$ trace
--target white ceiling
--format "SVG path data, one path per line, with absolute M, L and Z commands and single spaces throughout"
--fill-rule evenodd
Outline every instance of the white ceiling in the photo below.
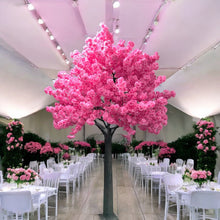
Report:
M 34 6 L 37 12 L 42 18 L 62 48 L 67 58 L 70 59 L 69 53 L 75 49 L 82 50 L 85 38 L 89 36 L 93 37 L 99 29 L 99 23 L 104 22 L 113 30 L 115 25 L 114 20 L 118 19 L 120 33 L 114 35 L 115 41 L 121 39 L 134 41 L 136 48 L 140 48 L 151 55 L 158 50 L 160 57 L 158 74 L 166 75 L 169 79 L 159 88 L 172 90 L 176 91 L 176 97 L 170 100 L 170 104 L 193 117 L 204 117 L 220 113 L 220 85 L 220 67 L 219 63 L 220 57 L 220 47 L 213 48 L 220 42 L 220 0 L 169 0 L 164 4 L 164 0 L 120 0 L 120 6 L 117 10 L 112 8 L 112 0 L 78 0 L 78 5 L 72 0 L 29 0 Z M 50 96 L 44 94 L 44 88 L 52 83 L 52 79 L 56 78 L 58 71 L 69 70 L 69 67 L 43 29 L 38 23 L 34 13 L 27 9 L 26 0 L 0 0 L 0 78 L 1 82 L 0 91 L 0 115 L 15 118 L 20 118 L 26 116 L 43 108 L 54 101 Z M 148 39 L 147 44 L 143 44 L 143 40 L 159 9 L 159 22 Z

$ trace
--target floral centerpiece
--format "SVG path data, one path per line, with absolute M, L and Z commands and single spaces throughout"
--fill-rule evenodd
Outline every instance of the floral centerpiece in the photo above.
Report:
M 184 181 L 189 182 L 192 180 L 191 173 L 192 175 L 192 170 L 186 169 L 185 170 L 185 171 L 182 177 Z
M 13 182 L 15 182 L 17 185 L 25 183 L 29 183 L 29 184 L 33 182 L 37 179 L 38 175 L 35 171 L 29 168 L 28 169 L 22 168 L 8 168 L 7 171 L 7 179 L 6 181 L 10 183 Z
M 210 171 L 200 170 L 192 170 L 191 175 L 192 180 L 197 183 L 198 183 L 198 184 L 201 189 L 202 184 L 206 182 L 211 179 L 211 177 L 212 173 Z

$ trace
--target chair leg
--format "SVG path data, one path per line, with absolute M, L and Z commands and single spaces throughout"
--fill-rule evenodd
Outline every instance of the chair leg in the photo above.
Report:
M 45 204 L 45 220 L 48 220 L 48 199 Z
M 55 200 L 56 204 L 55 205 L 55 216 L 57 216 L 58 212 L 58 194 L 56 194 L 55 197 L 56 197 Z
M 38 220 L 40 220 L 40 206 L 38 209 Z

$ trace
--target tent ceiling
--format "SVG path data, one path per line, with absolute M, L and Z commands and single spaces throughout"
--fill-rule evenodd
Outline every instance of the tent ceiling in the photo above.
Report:
M 75 49 L 82 50 L 85 38 L 89 36 L 93 37 L 99 29 L 99 23 L 104 22 L 112 29 L 118 21 L 120 33 L 114 35 L 115 41 L 121 39 L 134 41 L 136 48 L 140 48 L 151 55 L 158 50 L 160 57 L 158 74 L 166 75 L 169 79 L 160 87 L 176 91 L 176 97 L 169 101 L 171 105 L 194 117 L 202 117 L 220 113 L 220 99 L 218 95 L 220 91 L 219 81 L 220 66 L 218 62 L 220 55 L 218 44 L 220 40 L 220 27 L 217 23 L 220 19 L 220 0 L 208 0 L 169 0 L 164 4 L 164 0 L 120 0 L 121 6 L 117 9 L 112 9 L 112 0 L 78 0 L 77 4 L 72 0 L 29 0 L 34 6 L 63 50 L 69 60 L 69 53 Z M 70 69 L 69 67 L 43 29 L 38 23 L 32 12 L 27 9 L 26 0 L 0 0 L 0 79 L 2 83 L 0 89 L 0 115 L 19 118 L 26 116 L 43 108 L 54 100 L 43 93 L 45 87 L 52 84 L 52 79 L 56 78 L 58 71 Z M 159 22 L 148 39 L 147 44 L 143 44 L 143 40 L 155 16 L 162 4 L 159 14 Z

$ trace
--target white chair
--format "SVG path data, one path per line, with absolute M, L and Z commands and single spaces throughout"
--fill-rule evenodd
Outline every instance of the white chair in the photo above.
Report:
M 49 158 L 47 161 L 47 166 L 48 170 L 50 168 L 52 168 L 52 170 L 55 163 L 55 159 L 53 158 Z
M 164 220 L 166 220 L 169 208 L 170 207 L 177 204 L 177 195 L 175 191 L 181 187 L 183 183 L 182 175 L 178 174 L 168 174 L 163 177 L 163 180 L 165 188 L 165 209 Z M 179 211 L 181 211 L 177 209 L 177 219 L 179 216 Z M 170 205 L 170 202 L 174 203 Z
M 164 158 L 162 163 L 160 163 L 161 170 L 167 172 L 168 170 L 169 165 L 170 161 L 170 159 L 168 158 Z
M 182 167 L 183 165 L 183 160 L 179 158 L 177 159 L 176 160 L 176 165 Z
M 218 172 L 217 183 L 220 184 L 220 171 Z
M 3 177 L 3 173 L 0 169 L 0 184 L 3 184 L 3 180 L 4 182 Z
M 220 218 L 219 214 L 220 204 L 220 192 L 210 191 L 193 191 L 191 195 L 190 210 L 190 214 L 191 220 L 196 220 L 201 219 L 205 220 L 206 219 L 214 219 L 219 220 Z M 208 210 L 211 209 L 215 210 L 215 216 L 208 216 L 205 211 L 206 210 Z M 197 212 L 199 211 L 197 210 L 202 209 L 202 213 Z
M 44 176 L 43 181 L 43 185 L 46 186 L 54 188 L 49 190 L 47 195 L 48 197 L 49 198 L 53 196 L 55 196 L 55 216 L 57 216 L 58 212 L 58 198 L 59 184 L 61 173 L 59 172 L 52 172 L 54 173 L 49 173 Z
M 38 162 L 36 161 L 31 161 L 30 160 L 29 165 L 30 168 L 38 173 Z
M 2 208 L 3 219 L 10 219 L 14 217 L 14 219 L 18 220 L 19 219 L 23 219 L 24 215 L 27 214 L 27 219 L 29 219 L 29 213 L 38 210 L 38 220 L 40 220 L 40 211 L 41 200 L 40 202 L 39 198 L 37 202 L 33 202 L 32 198 L 31 193 L 30 191 L 17 191 L 13 192 L 0 192 L 1 210 Z M 46 217 L 47 220 L 48 218 L 47 209 L 45 211 Z M 48 208 L 45 206 L 45 210 L 46 209 Z

